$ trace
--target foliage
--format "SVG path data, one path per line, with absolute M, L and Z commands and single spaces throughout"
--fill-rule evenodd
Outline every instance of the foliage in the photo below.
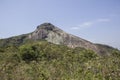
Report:
M 11 46 L 0 48 L 0 79 L 3 80 L 119 80 L 120 78 L 120 53 L 118 49 L 114 50 L 110 56 L 103 56 L 103 57 L 98 55 L 92 51 L 91 50 L 87 50 L 83 48 L 79 48 L 79 47 L 74 49 L 61 45 L 57 45 L 43 41 L 40 41 L 36 42 L 29 42 L 20 46 Z
M 22 59 L 28 62 L 28 61 L 37 60 L 37 59 L 39 56 L 39 52 L 37 48 L 37 46 L 35 46 L 23 45 L 24 46 L 20 46 L 19 50 L 20 48 L 20 55 Z

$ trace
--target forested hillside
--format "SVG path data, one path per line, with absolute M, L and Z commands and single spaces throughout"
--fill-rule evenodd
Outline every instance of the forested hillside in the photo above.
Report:
M 107 56 L 101 56 L 91 50 L 87 50 L 83 48 L 78 47 L 74 48 L 75 49 L 62 45 L 57 45 L 44 41 L 36 41 L 32 42 L 28 42 L 19 46 L 11 45 L 3 47 L 0 48 L 0 80 L 120 80 L 120 52 L 116 49 L 117 50 L 112 50 L 111 55 Z

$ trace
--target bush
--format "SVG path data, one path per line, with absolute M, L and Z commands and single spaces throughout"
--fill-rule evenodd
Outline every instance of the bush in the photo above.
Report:
M 32 61 L 35 60 L 36 62 L 39 57 L 39 53 L 41 52 L 37 49 L 37 46 L 33 45 L 24 45 L 19 48 L 20 49 L 20 53 L 21 57 L 23 60 L 29 62 L 27 61 Z

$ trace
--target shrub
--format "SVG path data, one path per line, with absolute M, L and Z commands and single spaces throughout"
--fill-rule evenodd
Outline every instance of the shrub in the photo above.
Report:
M 33 45 L 24 45 L 19 48 L 20 50 L 20 54 L 23 60 L 26 61 L 32 61 L 35 60 L 36 62 L 39 57 L 39 52 L 37 48 L 37 46 Z

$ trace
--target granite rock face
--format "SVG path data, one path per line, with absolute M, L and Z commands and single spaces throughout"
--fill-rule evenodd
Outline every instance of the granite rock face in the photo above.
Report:
M 38 28 L 28 36 L 29 39 L 38 40 L 42 39 L 47 40 L 47 41 L 55 44 L 66 45 L 69 47 L 73 48 L 78 47 L 82 47 L 88 49 L 90 49 L 98 53 L 100 52 L 97 46 L 94 44 L 88 41 L 73 35 L 67 33 L 55 26 L 50 23 L 44 23 L 42 24 L 36 27 Z
M 63 45 L 65 45 L 72 48 L 81 47 L 83 48 L 92 50 L 101 55 L 107 54 L 107 55 L 113 51 L 111 50 L 113 50 L 115 49 L 106 45 L 96 44 L 95 44 L 91 42 L 81 38 L 67 33 L 57 27 L 50 23 L 44 23 L 42 24 L 37 26 L 36 30 L 30 33 L 21 35 L 8 38 L 4 39 L 0 39 L 0 47 L 12 45 L 16 45 L 16 46 L 24 44 L 25 42 L 30 40 L 34 41 L 41 40 L 45 40 L 54 44 Z

